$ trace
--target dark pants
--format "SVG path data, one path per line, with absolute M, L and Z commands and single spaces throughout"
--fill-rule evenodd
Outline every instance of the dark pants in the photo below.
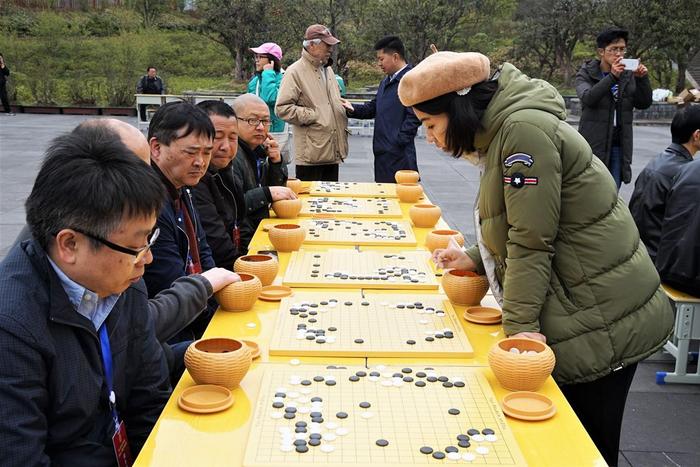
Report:
M 0 83 L 0 100 L 2 103 L 4 110 L 5 113 L 10 113 L 11 111 L 8 94 L 7 92 L 6 83 L 2 83 L 1 85 Z
M 296 178 L 303 181 L 338 181 L 339 171 L 339 164 L 329 164 L 325 165 L 296 165 L 295 170 Z
M 609 466 L 617 466 L 621 427 L 627 395 L 637 367 L 636 363 L 591 382 L 559 386 L 562 392 Z
M 418 171 L 417 163 L 415 154 L 405 153 L 400 154 L 385 152 L 374 154 L 374 178 L 376 183 L 395 183 L 395 173 L 400 170 L 411 170 Z
M 622 148 L 619 146 L 612 146 L 610 154 L 609 170 L 613 177 L 618 191 L 620 189 L 622 181 L 622 169 L 623 159 Z
M 147 121 L 147 105 L 145 104 L 139 104 L 139 117 L 141 121 Z

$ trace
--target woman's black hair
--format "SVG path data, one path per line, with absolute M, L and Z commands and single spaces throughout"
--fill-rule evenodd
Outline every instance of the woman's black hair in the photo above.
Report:
M 483 129 L 481 119 L 487 107 L 498 88 L 497 78 L 474 84 L 468 94 L 462 96 L 454 92 L 442 95 L 427 101 L 416 104 L 413 106 L 420 111 L 432 115 L 446 113 L 449 117 L 445 142 L 447 147 L 452 153 L 454 157 L 459 157 L 464 153 L 472 152 L 476 150 L 474 146 L 474 138 L 477 131 Z
M 281 61 L 271 54 L 267 53 L 265 54 L 261 54 L 259 55 L 263 55 L 268 58 L 269 62 L 273 64 L 273 68 L 276 73 L 279 73 L 281 70 Z M 260 73 L 262 72 L 258 72 L 256 73 Z

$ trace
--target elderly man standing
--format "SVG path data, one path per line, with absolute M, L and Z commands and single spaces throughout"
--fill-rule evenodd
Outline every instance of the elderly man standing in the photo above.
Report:
M 244 193 L 246 211 L 244 220 L 240 223 L 240 245 L 243 250 L 247 250 L 249 243 L 261 220 L 269 216 L 270 203 L 280 200 L 296 198 L 296 194 L 285 186 L 287 179 L 287 169 L 282 159 L 278 143 L 268 133 L 271 122 L 269 108 L 261 98 L 252 94 L 245 94 L 236 98 L 233 103 L 233 109 L 239 122 L 238 131 L 238 152 L 232 163 L 236 186 L 241 187 Z
M 294 63 L 286 70 L 279 90 L 275 112 L 279 117 L 293 125 L 297 179 L 306 180 L 337 181 L 339 164 L 344 160 L 348 153 L 347 128 L 347 116 L 341 101 L 340 91 L 333 72 L 324 66 L 328 61 L 335 45 L 340 42 L 325 26 L 318 24 L 307 27 L 303 43 L 302 57 Z

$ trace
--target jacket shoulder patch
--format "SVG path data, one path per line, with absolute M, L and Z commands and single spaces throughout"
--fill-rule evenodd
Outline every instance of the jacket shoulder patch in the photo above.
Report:
M 506 158 L 503 163 L 506 168 L 510 168 L 517 163 L 521 163 L 527 167 L 531 167 L 534 163 L 534 159 L 532 156 L 525 153 L 514 153 Z

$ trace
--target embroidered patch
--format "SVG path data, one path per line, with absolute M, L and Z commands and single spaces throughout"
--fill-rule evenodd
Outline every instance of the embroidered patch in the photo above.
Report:
M 504 176 L 503 179 L 504 184 L 509 184 L 515 188 L 521 188 L 525 185 L 538 185 L 538 177 L 526 177 L 521 173 L 515 173 L 511 176 Z
M 504 161 L 504 166 L 508 168 L 512 167 L 515 163 L 521 163 L 527 167 L 531 167 L 534 163 L 534 158 L 528 154 L 522 153 L 516 153 L 507 157 Z

